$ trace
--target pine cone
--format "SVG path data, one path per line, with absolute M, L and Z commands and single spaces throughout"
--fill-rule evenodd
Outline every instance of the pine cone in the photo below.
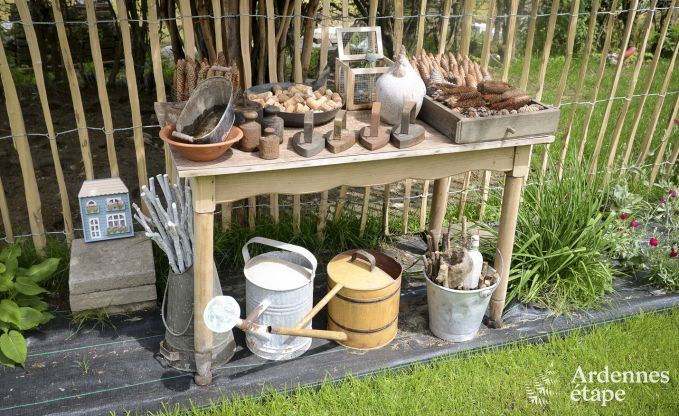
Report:
M 506 100 L 514 97 L 528 95 L 523 91 L 519 89 L 513 88 L 511 89 L 506 91 L 502 93 L 502 100 Z
M 543 108 L 544 107 L 539 104 L 528 104 L 518 109 L 518 113 L 522 113 L 539 111 L 543 109 Z
M 205 58 L 203 58 L 198 76 L 198 83 L 199 83 L 206 79 L 210 66 L 208 60 Z
M 476 77 L 473 73 L 470 72 L 465 75 L 466 86 L 469 87 L 476 89 L 478 84 L 478 81 Z
M 486 102 L 490 104 L 493 104 L 502 101 L 502 94 L 484 94 L 483 97 Z
M 481 98 L 483 96 L 477 91 L 474 91 L 470 92 L 466 92 L 458 94 L 456 96 L 459 101 Z M 484 103 L 485 105 L 485 101 L 484 99 Z
M 186 82 L 184 88 L 184 96 L 188 99 L 195 88 L 197 80 L 196 68 L 194 60 L 187 60 L 185 68 L 186 78 Z
M 184 59 L 179 59 L 176 63 L 175 71 L 176 75 L 175 96 L 175 101 L 180 102 L 185 100 L 184 96 L 185 82 L 186 84 L 185 71 L 186 63 Z
M 527 104 L 531 103 L 531 97 L 526 95 L 516 96 L 500 102 L 491 105 L 490 108 L 493 110 L 517 110 Z
M 477 92 L 476 89 L 464 86 L 451 86 L 444 84 L 432 84 L 432 86 L 448 94 L 459 94 L 473 92 Z
M 457 101 L 456 106 L 459 107 L 463 108 L 476 107 L 481 107 L 486 105 L 485 101 L 480 97 L 476 97 L 478 98 L 474 98 L 463 100 Z
M 501 94 L 513 87 L 510 84 L 502 81 L 496 80 L 487 80 L 479 83 L 478 88 L 482 93 Z

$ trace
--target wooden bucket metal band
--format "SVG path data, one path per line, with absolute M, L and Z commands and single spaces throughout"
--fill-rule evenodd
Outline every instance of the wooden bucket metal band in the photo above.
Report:
M 357 299 L 351 298 L 344 296 L 340 293 L 337 294 L 336 297 L 345 301 L 352 303 L 365 304 L 369 304 L 381 302 L 390 298 L 400 291 L 400 285 L 398 285 L 396 289 L 391 293 L 380 298 L 372 299 Z
M 328 314 L 328 319 L 335 325 L 344 331 L 355 333 L 364 334 L 370 334 L 380 332 L 388 328 L 394 324 L 398 320 L 398 315 L 386 325 L 382 327 L 374 329 L 368 330 L 355 329 L 344 326 L 338 323 Z

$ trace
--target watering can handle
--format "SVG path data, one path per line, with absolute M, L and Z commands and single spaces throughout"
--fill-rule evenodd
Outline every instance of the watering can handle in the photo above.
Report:
M 357 250 L 352 253 L 352 256 L 350 260 L 352 262 L 356 261 L 359 256 L 368 261 L 370 265 L 370 269 L 371 273 L 376 267 L 376 260 L 374 256 L 368 252 L 364 250 Z
M 312 264 L 311 275 L 311 280 L 313 280 L 317 266 L 317 261 L 313 254 L 305 248 L 298 246 L 274 240 L 262 237 L 254 237 L 247 242 L 242 249 L 242 255 L 246 264 L 251 258 L 248 248 L 249 244 L 257 243 L 299 254 L 306 258 Z

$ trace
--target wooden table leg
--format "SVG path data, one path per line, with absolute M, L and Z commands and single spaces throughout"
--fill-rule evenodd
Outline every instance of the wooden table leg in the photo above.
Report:
M 490 328 L 500 328 L 502 325 L 502 315 L 505 302 L 508 283 L 508 278 L 513 250 L 518 213 L 522 187 L 523 177 L 513 177 L 509 171 L 505 178 L 504 190 L 498 236 L 497 249 L 502 255 L 496 255 L 494 265 L 495 269 L 502 272 L 500 279 L 500 284 L 493 294 L 490 303 L 490 307 L 489 318 L 486 323 Z
M 450 182 L 450 177 L 445 177 L 434 181 L 433 195 L 432 196 L 431 210 L 428 228 L 432 235 L 434 240 L 435 247 L 438 247 L 438 243 L 440 239 L 443 223 L 447 207 L 448 199 L 448 193 Z
M 203 312 L 207 304 L 212 298 L 214 213 L 215 207 L 215 184 L 214 177 L 200 177 L 190 179 L 193 198 L 194 221 L 194 341 L 196 372 L 193 380 L 199 385 L 211 384 L 212 378 L 211 368 L 212 358 L 213 334 L 206 326 L 203 320 Z

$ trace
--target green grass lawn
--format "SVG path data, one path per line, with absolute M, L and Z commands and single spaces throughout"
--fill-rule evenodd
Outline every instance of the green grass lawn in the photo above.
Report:
M 272 392 L 261 398 L 238 398 L 216 402 L 206 409 L 191 409 L 188 413 L 194 415 L 215 415 L 364 414 L 474 414 L 510 414 L 515 415 L 554 414 L 679 415 L 679 361 L 675 358 L 679 347 L 679 308 L 666 314 L 641 315 L 624 321 L 595 328 L 590 332 L 575 332 L 563 338 L 554 335 L 547 343 L 514 345 L 505 349 L 490 350 L 474 355 L 452 357 L 394 372 L 386 372 L 361 380 L 352 377 L 336 383 L 328 381 L 317 389 L 296 389 L 288 395 Z M 573 401 L 571 395 L 578 395 L 584 385 L 572 382 L 580 366 L 586 378 L 589 372 L 604 372 L 608 368 L 609 376 L 618 371 L 641 372 L 668 372 L 669 382 L 648 383 L 594 382 L 586 384 L 588 400 L 599 392 L 601 398 L 624 390 L 624 400 L 620 402 L 613 400 L 603 405 L 602 401 Z M 546 403 L 533 403 L 528 399 L 527 385 L 535 391 L 542 385 L 552 393 L 536 395 Z M 173 415 L 182 413 L 182 408 L 169 405 L 158 415 Z

